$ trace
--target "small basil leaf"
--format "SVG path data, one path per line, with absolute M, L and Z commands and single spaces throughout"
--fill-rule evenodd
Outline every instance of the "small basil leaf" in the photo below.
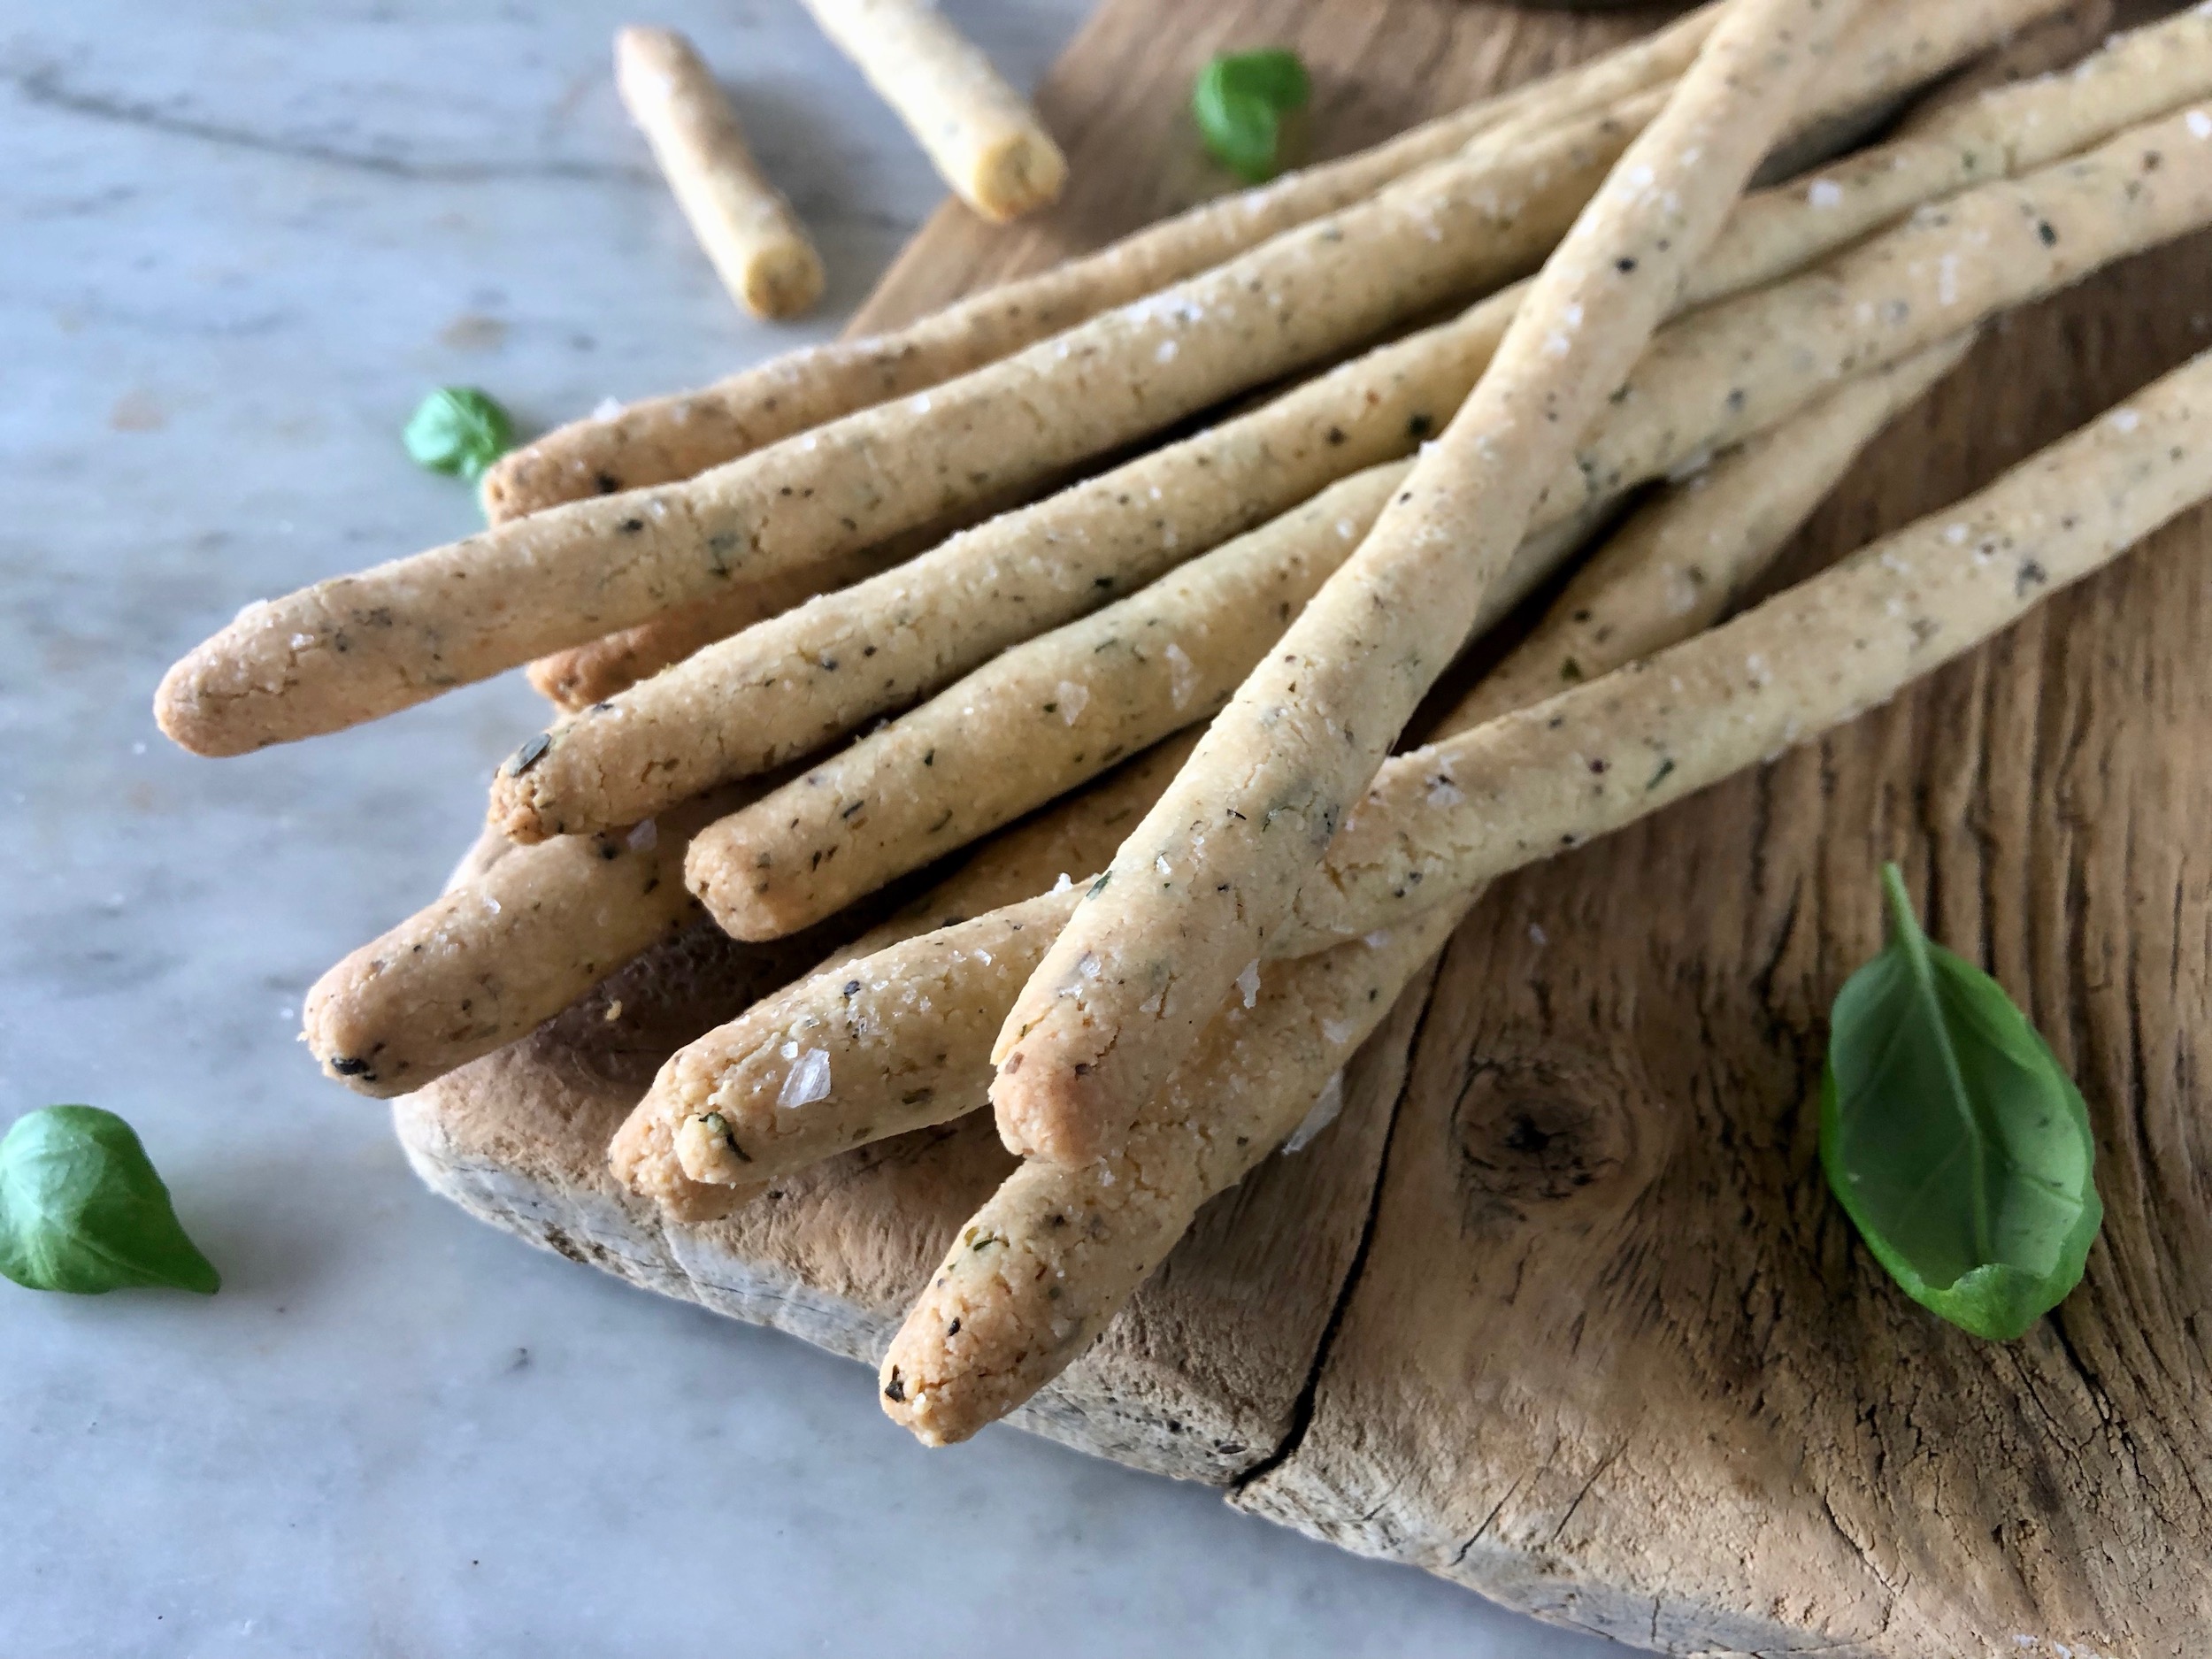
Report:
M 429 471 L 475 480 L 513 445 L 513 427 L 507 411 L 486 393 L 475 388 L 445 387 L 426 395 L 403 430 L 403 442 L 411 459 Z
M 1202 138 L 1214 156 L 1250 183 L 1272 178 L 1281 166 L 1280 145 L 1283 114 L 1303 106 L 1311 98 L 1310 77 L 1295 53 L 1283 50 L 1264 50 L 1216 58 L 1203 68 L 1194 88 L 1193 108 Z
M 219 1286 L 219 1273 L 188 1237 L 174 1214 L 168 1192 L 130 1125 L 115 1114 L 88 1105 L 60 1105 L 33 1111 L 18 1119 L 0 1142 L 0 1274 L 28 1288 L 90 1294 L 132 1286 L 170 1286 L 212 1294 Z
M 2093 1181 L 2093 1139 L 2085 1102 L 2039 1033 L 1991 977 L 1924 935 L 1895 865 L 1882 872 L 1893 921 L 1888 946 L 1847 981 L 1836 999 L 1822 1093 L 1821 1157 L 1831 1187 L 1878 1262 L 1917 1302 L 1978 1336 L 2006 1341 L 2020 1336 L 2078 1285 L 2103 1213 Z

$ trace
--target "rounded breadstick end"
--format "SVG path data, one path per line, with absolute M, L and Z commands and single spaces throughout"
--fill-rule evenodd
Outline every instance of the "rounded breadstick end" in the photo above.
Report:
M 412 1067 L 404 1058 L 388 1056 L 385 1040 L 378 1031 L 380 1008 L 374 997 L 375 984 L 386 964 L 375 958 L 373 947 L 364 947 L 326 972 L 307 993 L 303 1010 L 303 1038 L 326 1075 L 357 1093 L 377 1099 L 388 1099 L 408 1092 L 419 1084 Z
M 611 1171 L 628 1190 L 656 1203 L 666 1218 L 678 1222 L 696 1223 L 723 1219 L 765 1190 L 765 1182 L 740 1187 L 699 1183 L 686 1175 L 676 1156 L 670 1124 L 657 1113 L 641 1110 L 633 1112 L 611 1141 L 608 1154 Z
M 188 751 L 206 757 L 228 757 L 253 752 L 280 739 L 263 734 L 253 718 L 266 701 L 282 691 L 282 675 L 261 672 L 267 656 L 253 649 L 250 618 L 256 607 L 250 607 L 234 623 L 197 647 L 165 672 L 156 691 L 152 712 L 162 733 Z
M 1052 1076 L 1033 1051 L 1018 1042 L 999 1059 L 990 1094 L 996 1127 L 1008 1150 L 1023 1158 L 1058 1165 L 1085 1164 L 1107 1154 L 1111 1143 L 1102 1117 L 1112 1105 L 1092 1062 L 1078 1061 Z
M 757 1186 L 748 1167 L 751 1161 L 737 1145 L 731 1126 L 720 1112 L 710 1112 L 685 1117 L 672 1133 L 674 1155 L 686 1177 L 695 1182 L 726 1187 Z
M 972 205 L 985 217 L 1002 224 L 1049 206 L 1060 197 L 1069 172 L 1064 155 L 1048 135 L 1040 130 L 1006 134 L 979 154 L 971 196 Z
M 530 775 L 563 739 L 565 727 L 557 726 L 528 739 L 500 764 L 494 775 L 487 813 L 487 825 L 523 845 L 537 844 L 567 833 L 562 820 L 545 810 Z
M 780 320 L 794 319 L 810 311 L 819 301 L 826 286 L 826 272 L 820 257 L 810 245 L 798 242 L 765 248 L 742 268 L 741 302 L 749 312 L 764 319 Z
M 736 816 L 708 826 L 695 837 L 686 855 L 686 883 L 722 930 L 741 941 L 762 942 L 781 938 L 820 918 L 789 904 L 795 896 L 769 880 L 768 853 L 757 850 L 736 827 Z

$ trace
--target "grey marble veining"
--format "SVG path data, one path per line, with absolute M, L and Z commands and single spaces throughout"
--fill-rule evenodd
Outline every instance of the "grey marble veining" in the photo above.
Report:
M 428 1196 L 406 1171 L 380 1110 L 323 1083 L 295 1041 L 300 993 L 321 968 L 429 895 L 472 833 L 489 766 L 537 721 L 533 697 L 511 679 L 344 735 L 224 764 L 191 759 L 159 739 L 147 709 L 161 668 L 250 599 L 451 537 L 476 521 L 467 489 L 411 468 L 396 434 L 420 392 L 447 380 L 485 384 L 533 424 L 695 380 L 834 328 L 940 193 L 921 157 L 792 4 L 749 0 L 665 7 L 726 75 L 765 162 L 817 229 L 833 276 L 828 304 L 805 328 L 771 330 L 734 314 L 654 178 L 609 85 L 610 4 L 409 0 L 86 0 L 0 12 L 0 819 L 12 861 L 0 889 L 0 1121 L 54 1100 L 101 1102 L 138 1125 L 227 1286 L 213 1301 L 142 1292 L 77 1301 L 0 1288 L 0 1655 L 959 1653 L 1597 1654 L 1412 1571 L 1358 1561 L 1230 1511 L 1216 1499 L 999 1430 L 959 1452 L 925 1453 L 881 1417 L 858 1369 L 529 1251 Z M 1018 81 L 1033 80 L 1078 21 L 1085 0 L 954 0 L 952 9 Z

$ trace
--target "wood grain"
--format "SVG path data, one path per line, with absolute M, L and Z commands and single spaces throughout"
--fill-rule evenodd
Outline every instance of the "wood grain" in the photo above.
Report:
M 2212 818 L 2212 526 L 2199 514 L 1921 688 L 1810 749 L 1495 888 L 1358 1061 L 1338 1125 L 1220 1199 L 1101 1343 L 1018 1419 L 1025 1427 L 1141 1467 L 1221 1484 L 1233 1502 L 1353 1548 L 1417 1563 L 1540 1615 L 1674 1653 L 2197 1655 L 2212 1629 L 2212 1130 L 2197 1089 L 2212 972 L 2212 871 L 2193 834 Z M 603 1146 L 664 1053 L 792 968 L 701 935 L 642 963 L 535 1035 L 395 1108 L 401 1136 L 424 1179 L 495 1224 L 650 1286 L 871 1361 L 956 1228 L 1008 1166 L 983 1118 L 849 1155 L 719 1225 L 668 1228 L 605 1175 Z M 1825 1193 L 1815 1158 L 1814 1096 L 1829 1000 L 1879 939 L 1875 866 L 1904 862 L 1935 933 L 1998 974 L 2078 1075 L 2097 1125 L 2107 1223 L 2082 1290 L 2021 1343 L 1981 1345 L 1924 1315 L 1881 1277 Z M 876 326 L 1113 235 L 1220 187 L 1182 112 L 1190 73 L 1222 44 L 1295 43 L 1318 73 L 1313 129 L 1333 152 L 1615 38 L 1638 25 L 1440 0 L 1108 0 L 1038 96 L 1075 169 L 1061 206 L 1008 231 L 945 209 L 893 270 L 857 326 Z M 1935 398 L 1879 442 L 1793 549 L 1793 574 L 1957 496 L 2208 342 L 2205 240 L 2136 261 L 2002 326 Z

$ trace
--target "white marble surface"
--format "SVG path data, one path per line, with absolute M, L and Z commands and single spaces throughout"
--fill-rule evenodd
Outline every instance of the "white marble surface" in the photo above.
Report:
M 396 435 L 419 394 L 439 381 L 480 381 L 534 423 L 710 375 L 797 339 L 736 319 L 655 181 L 608 85 L 608 37 L 631 14 L 595 0 L 90 0 L 0 9 L 0 811 L 16 861 L 0 888 L 0 1120 L 54 1100 L 101 1102 L 137 1124 L 227 1284 L 213 1302 L 147 1292 L 77 1301 L 0 1288 L 0 1655 L 1007 1652 L 1562 1655 L 1613 1650 L 1523 1623 L 1416 1571 L 1359 1561 L 1231 1511 L 1216 1498 L 999 1430 L 956 1452 L 925 1453 L 879 1416 L 864 1372 L 789 1340 L 656 1299 L 484 1230 L 413 1182 L 377 1109 L 323 1083 L 294 1041 L 299 994 L 319 969 L 428 895 L 468 837 L 491 764 L 538 721 L 518 682 L 480 687 L 365 730 L 236 762 L 195 761 L 157 737 L 147 705 L 160 669 L 248 600 L 465 531 L 475 512 L 465 488 L 412 469 Z M 789 4 L 688 0 L 664 10 L 726 72 L 765 159 L 820 232 L 833 284 L 815 334 L 833 329 L 938 194 L 923 161 Z M 953 0 L 952 9 L 1020 80 L 1034 78 L 1076 23 L 1086 0 Z

